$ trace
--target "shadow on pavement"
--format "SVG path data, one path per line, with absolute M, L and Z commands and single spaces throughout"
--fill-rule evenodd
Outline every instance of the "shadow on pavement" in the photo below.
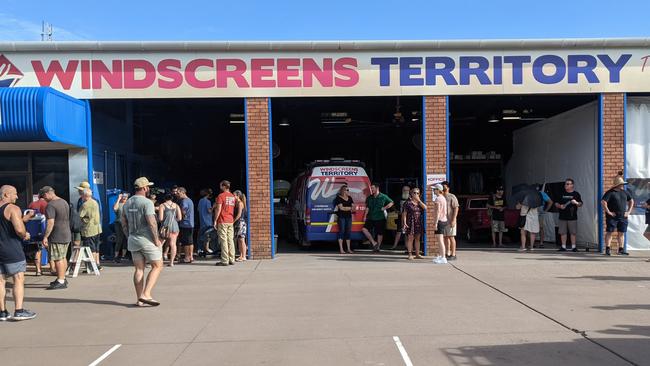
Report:
M 595 306 L 591 307 L 594 309 L 603 310 L 650 310 L 650 305 L 646 304 L 620 304 L 622 305 L 608 306 Z
M 424 262 L 431 261 L 431 259 L 421 259 L 410 261 L 408 261 L 406 255 L 402 254 L 362 254 L 358 253 L 352 254 L 348 254 L 316 255 L 314 256 L 320 260 L 342 261 L 355 262 L 357 261 L 362 262 L 402 262 L 406 263 L 413 262 Z
M 600 281 L 628 281 L 632 282 L 641 281 L 650 281 L 650 277 L 626 276 L 579 276 L 577 277 L 556 277 L 559 279 L 588 279 Z
M 86 304 L 105 305 L 127 307 L 136 307 L 135 304 L 129 303 L 124 303 L 115 301 L 107 300 L 76 299 L 72 298 L 59 298 L 37 297 L 25 297 L 25 302 L 34 303 L 47 303 L 60 304 L 73 303 Z

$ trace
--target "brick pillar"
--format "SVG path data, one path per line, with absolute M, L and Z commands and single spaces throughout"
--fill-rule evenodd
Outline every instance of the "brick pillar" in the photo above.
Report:
M 270 203 L 271 197 L 270 146 L 269 119 L 270 115 L 268 98 L 246 98 L 246 113 L 248 153 L 247 159 L 248 163 L 249 217 L 250 244 L 251 258 L 258 259 L 270 259 L 272 254 L 271 221 L 271 207 Z
M 625 152 L 624 148 L 625 142 L 625 123 L 624 119 L 625 99 L 624 93 L 603 93 L 602 96 L 602 162 L 602 180 L 603 184 L 602 191 L 603 193 L 611 188 L 613 179 L 619 172 L 624 171 L 625 161 Z M 615 237 L 612 241 L 613 250 L 617 250 Z M 598 203 L 600 206 L 600 197 L 598 197 Z M 604 224 L 602 228 L 604 237 Z
M 446 96 L 426 96 L 424 103 L 424 129 L 426 152 L 425 170 L 424 174 L 447 174 L 447 106 L 446 107 L 447 100 Z M 435 227 L 434 225 L 435 221 L 432 215 L 427 215 L 426 225 L 427 255 L 436 255 L 437 251 L 437 245 L 434 238 Z M 431 208 L 433 201 L 433 194 L 430 187 L 426 187 L 426 205 Z

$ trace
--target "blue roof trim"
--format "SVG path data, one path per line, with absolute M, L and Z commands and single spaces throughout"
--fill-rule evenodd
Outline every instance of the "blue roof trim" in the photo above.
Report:
M 56 142 L 83 147 L 87 147 L 87 104 L 82 101 L 48 87 L 18 87 L 16 88 L 0 88 L 0 142 Z

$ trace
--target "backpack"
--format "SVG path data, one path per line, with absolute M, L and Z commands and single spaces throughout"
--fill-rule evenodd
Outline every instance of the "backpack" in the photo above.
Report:
M 80 233 L 82 224 L 81 219 L 74 204 L 73 203 L 69 203 L 70 211 L 69 213 L 70 229 L 72 233 Z

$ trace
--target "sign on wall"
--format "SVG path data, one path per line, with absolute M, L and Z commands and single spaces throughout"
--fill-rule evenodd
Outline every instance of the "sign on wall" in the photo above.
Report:
M 31 86 L 50 86 L 78 98 L 163 98 L 196 97 L 315 96 L 445 95 L 476 94 L 584 93 L 605 92 L 650 92 L 650 50 L 644 49 L 562 49 L 556 50 L 377 52 L 299 52 L 254 53 L 186 52 L 45 52 L 5 53 L 0 56 L 0 86 L 10 87 Z

